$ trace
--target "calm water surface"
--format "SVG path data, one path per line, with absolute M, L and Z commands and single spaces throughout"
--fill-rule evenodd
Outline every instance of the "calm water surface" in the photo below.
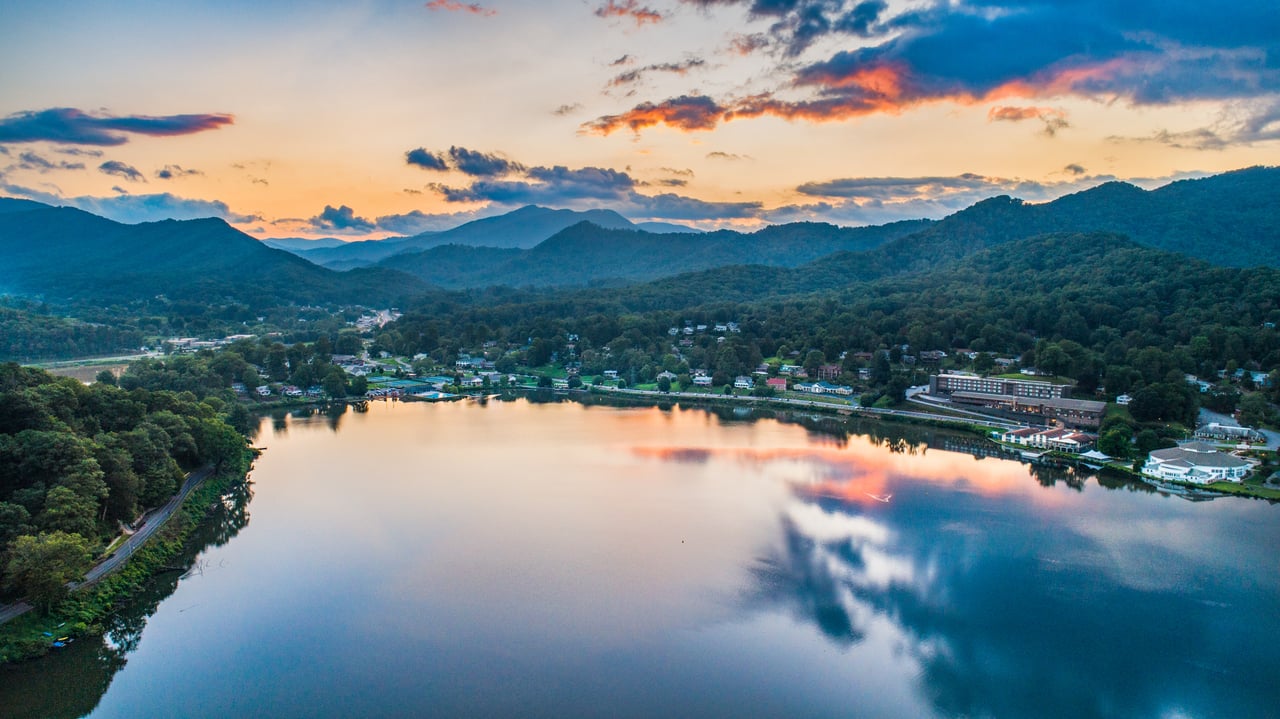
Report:
M 827 420 L 829 435 L 793 422 L 723 418 L 701 410 L 594 407 L 521 401 L 441 405 L 376 403 L 367 413 L 266 419 L 256 444 L 268 447 L 251 472 L 252 488 L 227 497 L 192 552 L 192 572 L 160 578 L 151 592 L 122 612 L 103 641 L 87 638 L 58 655 L 0 672 L 0 716 L 185 717 L 517 716 L 800 717 L 1267 717 L 1280 711 L 1280 507 L 1239 499 L 1195 502 L 994 458 L 982 459 L 946 448 L 981 446 L 965 438 L 867 425 L 889 436 L 841 436 L 844 424 Z

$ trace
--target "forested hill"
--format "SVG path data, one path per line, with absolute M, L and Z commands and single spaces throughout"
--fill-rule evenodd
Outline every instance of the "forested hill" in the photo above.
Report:
M 384 259 L 379 266 L 403 270 L 433 284 L 448 288 L 499 286 L 534 287 L 585 285 L 606 280 L 647 280 L 710 268 L 754 264 L 793 267 L 836 252 L 868 250 L 929 227 L 930 221 L 915 220 L 870 227 L 844 228 L 822 223 L 794 223 L 767 227 L 751 234 L 724 230 L 702 234 L 677 233 L 657 234 L 631 229 L 607 229 L 585 221 L 566 229 L 529 250 L 445 247 Z
M 863 257 L 847 259 L 845 265 L 859 277 L 868 278 L 914 269 L 935 267 L 987 247 L 1051 232 L 1108 232 L 1122 234 L 1142 245 L 1177 252 L 1224 266 L 1280 266 L 1280 168 L 1251 168 L 1200 179 L 1181 181 L 1150 191 L 1116 181 L 1035 206 L 1005 196 L 988 199 L 946 218 L 914 236 L 890 243 Z
M 50 302 L 93 301 L 120 302 L 163 294 L 172 298 L 205 299 L 231 297 L 250 305 L 277 305 L 283 302 L 343 302 L 388 303 L 426 289 L 416 279 L 388 269 L 365 269 L 344 274 L 321 268 L 280 250 L 272 249 L 215 218 L 125 225 L 72 208 L 58 208 L 32 203 L 16 207 L 11 199 L 0 206 L 17 210 L 0 213 L 0 293 L 42 297 Z
M 1110 232 L 1125 235 L 1142 245 L 1177 252 L 1225 266 L 1280 265 L 1280 168 L 1251 168 L 1202 179 L 1179 181 L 1149 192 L 1125 183 L 1111 182 L 1043 204 L 1031 204 L 1005 196 L 987 199 L 937 222 L 921 220 L 858 228 L 842 228 L 820 223 L 800 223 L 772 226 L 751 234 L 723 231 L 697 235 L 658 234 L 579 223 L 528 250 L 443 247 L 388 258 L 379 265 L 407 271 L 432 284 L 448 288 L 497 286 L 532 287 L 587 285 L 604 281 L 645 281 L 703 269 L 723 274 L 723 284 L 737 285 L 745 274 L 749 286 L 767 285 L 766 291 L 810 291 L 902 273 L 943 267 L 981 250 L 1017 240 L 1055 232 Z M 794 267 L 810 263 L 800 273 L 763 272 L 738 266 L 755 264 L 777 267 Z
M 477 336 L 523 344 L 529 336 L 553 343 L 573 333 L 583 338 L 578 350 L 604 352 L 608 369 L 639 370 L 658 365 L 673 343 L 666 330 L 687 321 L 740 323 L 742 332 L 729 338 L 735 347 L 756 348 L 739 354 L 738 364 L 724 370 L 731 377 L 742 371 L 741 356 L 772 356 L 783 348 L 821 348 L 828 357 L 907 344 L 914 350 L 954 351 L 957 347 L 1015 356 L 1034 352 L 1030 362 L 1050 371 L 1075 378 L 1086 392 L 1104 382 L 1110 395 L 1157 385 L 1167 395 L 1170 418 L 1181 418 L 1186 385 L 1182 373 L 1211 376 L 1231 362 L 1240 367 L 1280 367 L 1280 269 L 1216 267 L 1184 256 L 1141 246 L 1117 234 L 1047 234 L 982 251 L 946 267 L 809 291 L 793 282 L 790 293 L 769 293 L 781 276 L 794 278 L 805 271 L 754 267 L 715 271 L 622 288 L 550 292 L 485 293 L 481 301 L 459 295 L 454 303 L 437 303 L 386 327 L 376 345 L 408 354 L 466 345 Z M 718 371 L 721 358 L 714 337 L 684 353 L 690 366 Z
M 566 228 L 585 221 L 609 229 L 636 228 L 629 220 L 611 210 L 576 211 L 565 209 L 553 209 L 531 205 L 500 215 L 471 221 L 445 231 L 423 233 L 409 237 L 353 242 L 336 247 L 313 249 L 298 252 L 303 258 L 332 269 L 346 269 L 371 265 L 394 255 L 417 252 L 444 245 L 457 245 L 494 248 L 530 248 Z
M 1139 245 L 1191 255 L 1220 266 L 1280 266 L 1280 169 L 1255 168 L 1197 180 L 1181 181 L 1150 192 L 1124 183 L 1110 183 L 1042 205 L 1032 205 L 1004 196 L 985 200 L 911 234 L 888 241 L 866 252 L 838 252 L 793 269 L 756 266 L 721 267 L 685 276 L 672 277 L 635 289 L 651 296 L 654 304 L 675 308 L 695 297 L 719 296 L 736 301 L 772 296 L 839 289 L 856 282 L 946 268 L 987 249 L 1008 247 L 985 257 L 998 257 L 1001 251 L 1020 252 L 1020 241 L 1050 233 L 1088 233 L 1100 231 L 1125 235 Z

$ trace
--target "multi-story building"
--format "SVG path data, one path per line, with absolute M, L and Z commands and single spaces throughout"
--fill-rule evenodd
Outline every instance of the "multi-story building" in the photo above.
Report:
M 930 394 L 952 394 L 956 392 L 966 392 L 993 395 L 1007 395 L 1017 397 L 1040 398 L 1062 398 L 1070 396 L 1071 386 L 1039 381 L 957 374 L 938 374 L 930 377 Z

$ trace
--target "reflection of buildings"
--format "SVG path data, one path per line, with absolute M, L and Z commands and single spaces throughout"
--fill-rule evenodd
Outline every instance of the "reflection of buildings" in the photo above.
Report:
M 958 436 L 942 435 L 940 448 L 947 451 L 967 454 L 981 458 L 993 458 L 1008 459 L 1011 454 L 1016 455 L 1016 453 L 988 440 Z

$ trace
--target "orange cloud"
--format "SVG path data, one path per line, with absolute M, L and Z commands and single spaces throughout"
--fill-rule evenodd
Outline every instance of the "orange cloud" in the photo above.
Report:
M 813 99 L 794 100 L 782 99 L 771 91 L 722 103 L 704 96 L 684 96 L 657 103 L 645 102 L 626 112 L 602 117 L 583 126 L 587 131 L 607 135 L 624 127 L 636 132 L 660 124 L 688 132 L 714 129 L 721 121 L 766 116 L 815 122 L 840 121 L 873 114 L 896 114 L 922 105 L 945 102 L 968 106 L 1010 99 L 1036 99 L 1069 95 L 1092 95 L 1086 89 L 1133 67 L 1125 60 L 1115 60 L 1084 67 L 1064 68 L 1040 74 L 1033 78 L 1007 82 L 980 94 L 932 79 L 914 76 L 906 66 L 898 63 L 864 64 L 845 70 L 831 64 L 807 67 L 792 82 L 793 88 L 813 89 L 817 94 Z M 1051 135 L 1068 125 L 1063 111 L 1052 108 L 1021 108 L 1001 106 L 989 112 L 989 120 L 1039 119 L 1045 123 L 1045 133 Z
M 663 20 L 664 16 L 651 8 L 639 5 L 638 0 L 624 0 L 620 3 L 616 0 L 609 0 L 606 5 L 602 6 L 595 11 L 596 15 L 603 18 L 620 17 L 633 19 L 638 27 L 648 23 L 657 23 Z
M 485 8 L 475 3 L 463 3 L 456 0 L 431 0 L 424 6 L 430 10 L 443 10 L 451 12 L 466 12 L 472 14 L 484 16 L 495 16 L 497 11 Z
M 703 463 L 719 458 L 729 459 L 757 467 L 778 463 L 800 464 L 815 470 L 810 478 L 791 481 L 796 495 L 809 498 L 828 497 L 851 503 L 871 505 L 880 502 L 907 478 L 941 485 L 956 486 L 988 497 L 1021 494 L 1040 504 L 1062 501 L 1058 494 L 1047 491 L 1036 482 L 1027 466 L 1015 461 L 978 460 L 962 453 L 901 445 L 890 447 L 880 446 L 865 438 L 852 438 L 846 447 L 779 448 L 775 449 L 669 447 L 639 447 L 632 450 L 636 455 L 666 462 Z
M 660 124 L 686 131 L 711 130 L 723 119 L 726 110 L 708 96 L 682 96 L 659 103 L 643 103 L 628 111 L 617 115 L 604 116 L 584 125 L 582 129 L 598 134 L 606 135 L 625 127 L 635 132 Z

